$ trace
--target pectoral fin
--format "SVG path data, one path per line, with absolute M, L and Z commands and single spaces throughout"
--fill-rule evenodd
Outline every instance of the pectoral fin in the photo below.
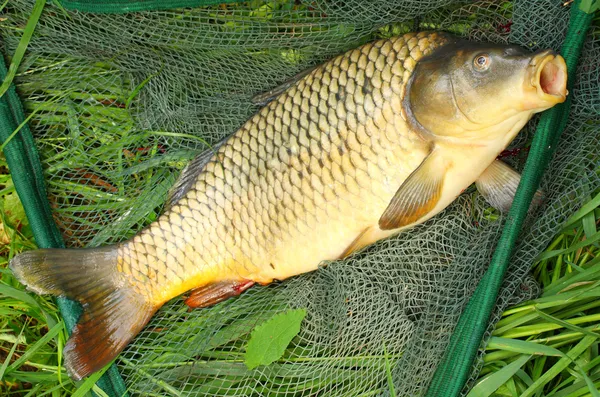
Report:
M 425 216 L 435 208 L 441 196 L 445 177 L 448 167 L 448 163 L 434 150 L 412 174 L 407 179 L 399 188 L 379 220 L 379 227 L 383 230 L 388 230 L 397 229 L 414 223 Z
M 479 191 L 489 204 L 502 212 L 508 212 L 511 206 L 518 186 L 520 181 L 520 175 L 507 164 L 499 160 L 495 160 L 480 176 L 476 181 L 476 185 Z M 535 195 L 532 202 L 532 207 L 539 205 L 543 198 L 543 192 L 539 189 Z

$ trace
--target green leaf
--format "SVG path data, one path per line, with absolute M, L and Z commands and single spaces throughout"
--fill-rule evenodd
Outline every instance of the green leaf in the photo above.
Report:
M 22 336 L 25 329 L 28 324 L 28 322 L 26 322 L 23 326 L 16 341 L 14 343 L 4 362 L 0 368 L 0 379 L 3 379 L 5 373 L 9 363 L 18 345 L 18 341 Z
M 583 12 L 590 14 L 600 9 L 600 0 L 582 0 L 579 7 Z
M 522 393 L 521 397 L 530 397 L 538 391 L 543 389 L 546 384 L 551 381 L 566 368 L 580 355 L 589 347 L 596 342 L 596 338 L 589 336 L 585 336 L 580 342 L 567 352 L 565 357 L 562 358 L 550 368 L 545 370 L 541 376 Z
M 101 370 L 91 375 L 81 383 L 77 389 L 72 395 L 71 397 L 84 397 L 93 387 L 96 383 L 102 376 L 110 367 L 110 365 L 107 365 Z
M 36 0 L 28 21 L 26 25 L 21 39 L 14 54 L 5 79 L 0 86 L 0 97 L 4 95 L 9 88 L 16 73 L 27 48 L 45 4 L 46 0 Z
M 19 301 L 20 305 L 24 303 L 28 305 L 33 308 L 42 309 L 38 302 L 31 296 L 27 293 L 2 283 L 0 283 L 0 296 L 4 296 L 13 298 Z
M 597 233 L 596 222 L 596 218 L 594 212 L 590 212 L 587 214 L 582 218 L 582 222 L 586 238 L 589 239 L 595 234 Z
M 489 349 L 498 349 L 510 351 L 525 354 L 551 356 L 562 357 L 565 355 L 560 351 L 550 346 L 540 344 L 532 342 L 514 339 L 495 337 L 491 337 L 487 347 Z
M 579 332 L 593 338 L 599 338 L 600 335 L 596 334 L 592 332 L 565 321 L 548 314 L 537 308 L 535 308 L 536 313 L 541 317 L 546 320 L 552 322 L 572 331 Z
M 52 328 L 42 337 L 36 341 L 33 345 L 27 349 L 27 351 L 23 354 L 16 360 L 6 369 L 6 373 L 9 373 L 17 369 L 27 361 L 37 351 L 44 346 L 60 332 L 64 327 L 64 323 L 59 322 Z
M 493 373 L 476 384 L 466 397 L 487 397 L 493 394 L 496 390 L 510 379 L 532 356 L 522 356 L 504 367 L 500 370 Z
M 278 313 L 264 323 L 256 327 L 253 331 L 250 339 L 246 347 L 245 364 L 249 369 L 253 369 L 260 365 L 268 365 L 281 358 L 285 350 L 293 338 L 299 333 L 301 323 L 306 314 L 306 309 L 295 309 L 282 313 Z
M 535 261 L 540 261 L 549 259 L 562 254 L 567 254 L 578 250 L 579 249 L 584 248 L 595 243 L 600 240 L 600 231 L 585 240 L 571 246 L 565 249 L 562 249 L 542 252 L 536 259 Z
M 16 192 L 5 194 L 4 198 L 4 204 L 5 212 L 10 223 L 15 226 L 23 225 L 22 226 L 29 224 L 22 204 Z
M 569 218 L 565 223 L 564 228 L 568 228 L 573 226 L 573 224 L 583 218 L 586 214 L 591 213 L 593 214 L 595 210 L 600 206 L 600 193 L 595 196 L 588 202 L 584 205 Z M 583 5 L 583 2 L 580 4 Z
M 386 366 L 386 372 L 390 395 L 392 397 L 396 397 L 395 389 L 394 385 L 391 371 L 391 367 L 387 350 L 384 345 L 384 354 Z

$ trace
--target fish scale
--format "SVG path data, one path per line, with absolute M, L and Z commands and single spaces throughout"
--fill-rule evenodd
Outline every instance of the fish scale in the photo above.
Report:
M 406 127 L 401 115 L 398 96 L 420 57 L 448 40 L 441 33 L 418 33 L 370 43 L 339 56 L 317 68 L 259 111 L 228 140 L 200 173 L 190 191 L 149 227 L 119 249 L 119 272 L 141 292 L 159 304 L 192 288 L 223 280 L 250 280 L 265 283 L 315 269 L 322 260 L 336 259 L 352 241 L 360 231 L 377 220 L 400 183 L 415 169 L 425 155 L 424 142 Z M 310 247 L 314 254 L 294 257 L 301 249 L 289 249 L 289 246 Z M 147 244 L 156 246 L 156 255 L 147 254 Z M 303 257 L 309 263 L 299 264 Z

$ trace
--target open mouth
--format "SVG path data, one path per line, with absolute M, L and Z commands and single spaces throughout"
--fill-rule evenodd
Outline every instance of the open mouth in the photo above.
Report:
M 547 51 L 535 57 L 530 65 L 535 68 L 535 72 L 532 84 L 536 89 L 539 96 L 543 99 L 555 102 L 562 102 L 566 99 L 567 91 L 566 85 L 567 79 L 567 70 L 565 62 L 563 58 L 551 51 Z

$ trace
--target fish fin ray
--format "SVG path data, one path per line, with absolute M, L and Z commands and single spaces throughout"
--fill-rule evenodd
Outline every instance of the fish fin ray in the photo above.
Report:
M 479 177 L 475 182 L 478 190 L 490 205 L 502 212 L 507 213 L 510 209 L 520 181 L 520 174 L 507 164 L 500 160 L 495 160 Z M 542 202 L 544 194 L 542 190 L 538 189 L 535 194 L 530 209 L 537 207 Z
M 111 362 L 143 327 L 157 309 L 135 291 L 123 279 L 118 277 L 116 268 L 117 254 L 116 245 L 101 248 L 76 250 L 66 249 L 43 249 L 25 252 L 15 257 L 10 263 L 10 267 L 17 279 L 31 290 L 39 294 L 49 294 L 66 297 L 78 301 L 82 304 L 83 312 L 64 349 L 64 365 L 72 379 L 79 380 L 99 370 Z
M 441 156 L 439 156 L 434 150 L 404 182 L 397 191 L 385 210 L 379 220 L 379 227 L 383 230 L 391 230 L 400 228 L 414 223 L 425 216 L 435 208 L 441 196 L 446 172 L 448 166 Z
M 315 66 L 302 71 L 288 79 L 279 85 L 267 91 L 260 93 L 256 95 L 252 98 L 252 103 L 256 105 L 264 106 L 270 102 L 289 88 L 294 84 L 303 78 L 317 68 L 319 66 Z
M 187 305 L 191 308 L 202 308 L 211 306 L 231 297 L 237 296 L 247 289 L 254 285 L 254 281 L 223 281 L 221 282 L 213 283 L 191 290 L 190 295 L 186 298 L 185 303 Z
M 344 251 L 339 257 L 338 259 L 342 259 L 348 256 L 354 252 L 358 251 L 367 246 L 384 237 L 387 233 L 383 232 L 376 224 L 375 226 L 371 226 L 363 230 Z
M 166 201 L 165 208 L 168 209 L 178 202 L 191 188 L 194 184 L 198 176 L 204 168 L 216 153 L 219 147 L 223 145 L 228 139 L 227 137 L 199 154 L 190 161 L 182 171 L 179 177 L 169 191 L 168 197 Z

